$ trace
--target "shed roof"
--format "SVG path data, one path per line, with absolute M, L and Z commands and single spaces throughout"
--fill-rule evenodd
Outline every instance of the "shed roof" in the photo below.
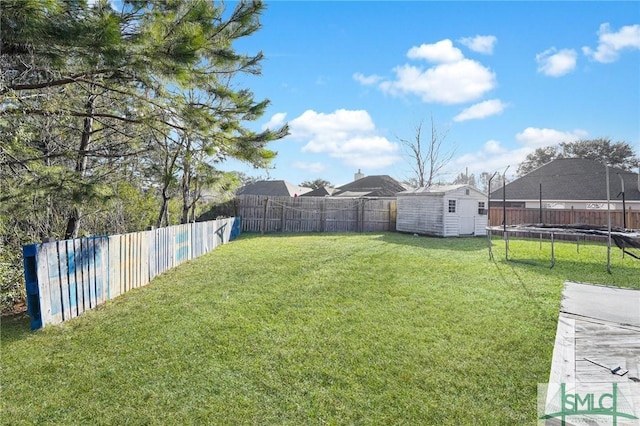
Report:
M 462 188 L 466 188 L 474 191 L 485 196 L 486 195 L 473 186 L 465 184 L 458 184 L 456 185 L 433 185 L 429 187 L 423 187 L 412 189 L 407 190 L 399 193 L 398 195 L 413 195 L 436 196 L 440 196 L 457 190 Z
M 538 200 L 540 196 L 540 184 L 542 184 L 542 197 L 546 200 L 563 200 L 567 201 L 588 200 L 607 200 L 605 165 L 597 161 L 578 158 L 565 158 L 554 160 L 507 184 L 504 189 L 506 200 Z M 614 200 L 621 191 L 620 175 L 624 181 L 626 200 L 640 200 L 640 192 L 638 188 L 638 174 L 610 166 L 609 170 L 610 180 L 610 197 Z M 503 188 L 498 188 L 490 194 L 492 199 L 501 200 Z

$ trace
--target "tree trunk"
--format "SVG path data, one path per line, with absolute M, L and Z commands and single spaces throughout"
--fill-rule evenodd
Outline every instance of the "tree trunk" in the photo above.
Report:
M 191 177 L 192 177 L 191 172 L 191 140 L 189 135 L 185 135 L 185 152 L 183 158 L 183 172 L 181 184 L 182 188 L 182 210 L 181 223 L 183 224 L 188 223 L 189 219 L 190 202 L 191 196 L 190 197 Z
M 81 139 L 77 157 L 75 171 L 78 178 L 83 179 L 86 173 L 88 157 L 87 156 L 87 151 L 92 139 L 94 106 L 96 95 L 90 95 L 85 107 L 88 116 L 84 118 Z M 77 238 L 79 233 L 81 218 L 81 210 L 79 206 L 74 206 L 68 219 L 65 234 L 65 239 Z
M 166 226 L 168 226 L 170 225 L 169 210 L 167 206 L 164 211 L 164 218 Z
M 79 233 L 80 225 L 80 216 L 81 212 L 78 207 L 73 207 L 69 217 L 67 223 L 64 239 L 70 239 L 77 238 Z
M 181 223 L 183 224 L 188 223 L 189 219 L 190 201 L 189 181 L 190 181 L 188 169 L 183 171 L 182 192 L 182 208 Z
M 156 223 L 156 227 L 158 228 L 162 227 L 163 219 L 164 217 L 166 220 L 166 224 L 168 227 L 168 203 L 170 198 L 167 192 L 167 185 L 162 191 L 162 202 L 160 212 Z

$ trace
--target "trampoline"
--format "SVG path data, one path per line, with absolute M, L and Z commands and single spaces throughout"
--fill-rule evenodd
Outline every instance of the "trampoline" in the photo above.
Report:
M 526 238 L 549 236 L 551 244 L 551 263 L 550 267 L 553 268 L 556 263 L 554 245 L 556 236 L 573 237 L 576 239 L 577 249 L 579 250 L 580 239 L 590 237 L 594 239 L 606 239 L 608 248 L 607 255 L 607 269 L 610 270 L 610 262 L 609 255 L 612 240 L 622 251 L 623 255 L 628 255 L 636 259 L 640 260 L 640 232 L 636 230 L 631 230 L 615 227 L 610 229 L 606 226 L 602 226 L 585 224 L 573 224 L 569 225 L 553 224 L 519 224 L 521 225 L 499 226 L 487 227 L 488 246 L 490 259 L 493 259 L 493 253 L 491 239 L 493 232 L 502 232 L 505 243 L 505 259 L 509 261 L 509 235 L 515 233 Z

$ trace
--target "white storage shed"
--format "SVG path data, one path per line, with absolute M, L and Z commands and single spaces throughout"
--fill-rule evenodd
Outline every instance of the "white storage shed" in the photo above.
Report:
M 470 185 L 440 185 L 409 190 L 397 193 L 397 208 L 396 231 L 446 237 L 455 236 L 486 235 L 487 219 L 487 195 Z

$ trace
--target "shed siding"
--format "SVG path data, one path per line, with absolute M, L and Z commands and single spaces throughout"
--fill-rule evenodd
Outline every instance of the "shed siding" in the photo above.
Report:
M 458 236 L 460 234 L 459 229 L 459 217 L 457 213 L 448 213 L 448 208 L 444 215 L 444 237 L 454 236 Z M 451 198 L 446 198 L 448 207 L 448 200 Z
M 409 232 L 440 236 L 444 236 L 443 229 L 443 208 L 442 197 L 436 196 L 399 196 L 397 199 L 397 216 L 396 229 L 401 232 Z
M 487 216 L 478 213 L 478 203 L 483 201 L 486 209 L 486 197 L 481 193 L 471 189 L 467 195 L 467 187 L 462 187 L 443 193 L 397 195 L 398 212 L 396 229 L 401 232 L 409 232 L 446 237 L 457 236 L 461 235 L 461 228 L 464 228 L 464 233 L 478 235 L 486 235 Z M 449 213 L 449 200 L 456 200 L 456 213 Z M 464 202 L 465 206 L 464 211 L 461 216 L 461 207 Z M 469 203 L 470 199 L 474 207 L 470 209 Z
M 466 188 L 462 187 L 447 194 L 446 199 L 456 199 L 458 205 L 463 198 L 467 200 L 471 199 L 475 201 L 476 205 L 473 216 L 474 222 L 474 229 L 473 233 L 477 236 L 486 235 L 486 228 L 488 224 L 486 215 L 480 215 L 478 212 L 477 203 L 484 202 L 486 208 L 488 207 L 486 197 L 482 194 L 471 190 L 467 196 L 466 192 Z M 456 213 L 458 222 L 454 223 L 451 219 L 452 229 L 448 230 L 447 236 L 455 236 L 460 235 L 459 215 Z
M 475 228 L 474 235 L 477 236 L 485 236 L 487 231 L 486 228 L 488 226 L 487 215 L 479 215 L 475 217 Z

